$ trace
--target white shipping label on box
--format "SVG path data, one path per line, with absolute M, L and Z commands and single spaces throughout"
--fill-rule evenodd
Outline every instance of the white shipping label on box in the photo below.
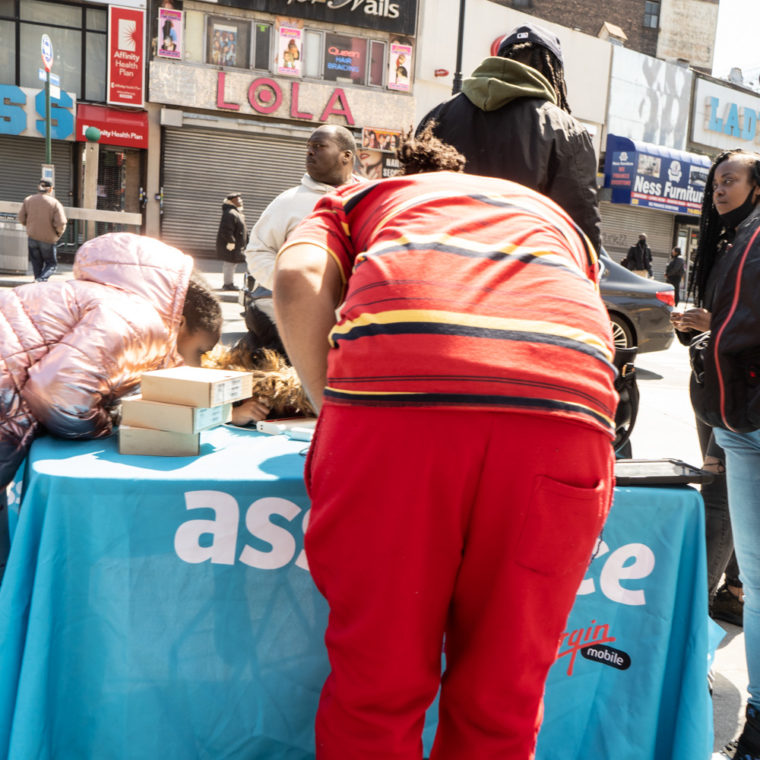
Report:
M 231 407 L 230 403 L 208 408 L 196 408 L 195 413 L 195 426 L 196 430 L 201 430 L 223 424 L 230 420 Z
M 214 385 L 213 390 L 213 405 L 228 403 L 244 397 L 244 391 L 243 378 L 239 377 Z

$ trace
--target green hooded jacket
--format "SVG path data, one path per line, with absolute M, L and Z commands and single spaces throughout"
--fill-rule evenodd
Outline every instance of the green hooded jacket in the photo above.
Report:
M 539 71 L 516 61 L 500 57 L 488 57 L 476 68 L 471 77 L 466 78 L 463 83 L 462 92 L 474 105 L 484 111 L 495 111 L 516 98 L 538 98 L 549 101 L 556 105 L 556 96 L 549 82 Z

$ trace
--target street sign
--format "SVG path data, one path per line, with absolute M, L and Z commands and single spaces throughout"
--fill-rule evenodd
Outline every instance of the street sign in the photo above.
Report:
M 44 82 L 49 80 L 51 87 L 60 87 L 60 77 L 52 72 L 48 72 L 43 69 L 38 69 L 38 78 Z
M 41 38 L 41 55 L 44 67 L 47 72 L 50 72 L 53 62 L 53 47 L 51 37 L 47 34 L 43 34 Z

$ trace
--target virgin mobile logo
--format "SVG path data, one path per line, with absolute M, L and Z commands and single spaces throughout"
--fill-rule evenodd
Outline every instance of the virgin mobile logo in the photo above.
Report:
M 616 640 L 609 632 L 609 624 L 597 624 L 593 619 L 589 627 L 566 632 L 561 636 L 557 658 L 569 656 L 567 675 L 572 675 L 577 654 L 580 653 L 584 658 L 622 670 L 628 669 L 631 663 L 630 656 L 625 652 L 606 645 Z M 563 650 L 563 645 L 568 648 Z

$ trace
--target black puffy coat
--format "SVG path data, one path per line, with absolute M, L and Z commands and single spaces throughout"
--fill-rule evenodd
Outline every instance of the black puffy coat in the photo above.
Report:
M 512 180 L 546 195 L 563 208 L 588 237 L 598 251 L 601 244 L 600 218 L 596 192 L 597 159 L 590 136 L 584 127 L 570 115 L 555 104 L 555 95 L 548 82 L 537 70 L 512 60 L 499 57 L 488 57 L 464 82 L 462 92 L 436 107 L 424 117 L 417 129 L 418 135 L 429 121 L 435 121 L 434 135 L 455 147 L 467 158 L 465 172 Z
M 244 252 L 248 237 L 244 215 L 232 202 L 225 200 L 222 206 L 222 216 L 216 237 L 216 252 L 219 259 L 233 263 L 245 263 Z M 234 248 L 228 250 L 227 245 L 231 243 L 234 244 Z

